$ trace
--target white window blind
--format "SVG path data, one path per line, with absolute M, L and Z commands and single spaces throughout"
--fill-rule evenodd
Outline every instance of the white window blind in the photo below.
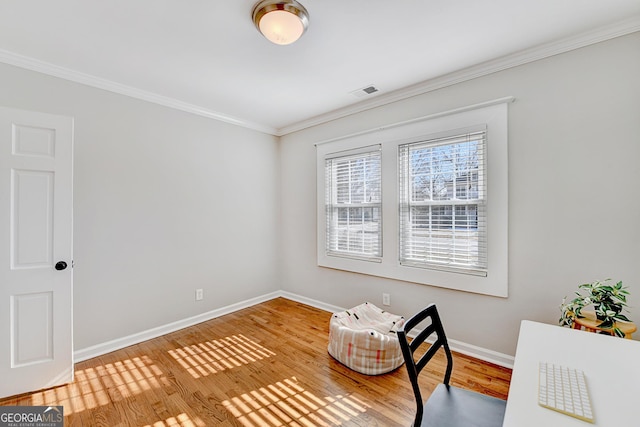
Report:
M 326 253 L 330 255 L 375 260 L 382 256 L 381 179 L 381 158 L 380 145 L 359 150 L 327 155 L 325 159 L 325 196 L 326 218 Z
M 508 296 L 508 104 L 514 98 L 506 98 L 375 128 L 316 143 L 317 261 L 318 266 L 420 284 L 502 297 Z
M 486 128 L 469 130 L 462 133 L 398 146 L 399 171 L 400 231 L 399 251 L 400 263 L 408 266 L 455 271 L 486 276 L 487 268 L 486 170 L 485 165 Z

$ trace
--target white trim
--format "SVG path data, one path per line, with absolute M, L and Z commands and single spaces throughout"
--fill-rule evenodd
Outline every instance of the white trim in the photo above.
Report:
M 339 138 L 317 144 L 316 159 L 316 209 L 317 225 L 316 238 L 317 248 L 316 253 L 318 266 L 439 287 L 506 298 L 508 293 L 508 103 L 514 100 L 513 96 L 434 114 L 361 132 L 346 138 Z M 438 269 L 413 268 L 399 263 L 400 255 L 399 213 L 398 150 L 401 144 L 426 140 L 436 135 L 481 124 L 486 126 L 489 137 L 487 144 L 487 166 L 491 171 L 487 178 L 487 191 L 492 195 L 486 208 L 491 212 L 487 218 L 489 248 L 487 252 L 488 274 L 480 276 L 454 273 Z M 326 153 L 355 149 L 377 143 L 382 143 L 382 216 L 384 223 L 382 232 L 383 252 L 379 262 L 366 262 L 352 258 L 331 256 L 327 247 L 327 223 L 322 219 L 326 216 L 325 195 L 326 191 L 325 162 Z
M 287 299 L 304 304 L 326 311 L 330 313 L 334 313 L 347 310 L 346 308 L 329 304 L 313 299 L 309 298 L 296 294 L 284 291 L 280 291 L 280 296 Z
M 74 70 L 8 51 L 0 49 L 0 62 L 78 83 L 149 102 L 193 114 L 273 135 L 277 133 L 276 129 L 217 112 L 197 105 L 185 102 L 169 97 L 146 91 L 99 77 Z
M 392 129 L 398 127 L 451 115 L 504 103 L 510 103 L 514 102 L 516 98 L 512 96 L 505 97 L 456 108 L 423 116 L 416 118 L 368 129 L 350 134 L 321 141 L 314 144 L 316 147 L 325 144 L 368 134 L 388 129 Z
M 282 136 L 314 126 L 318 125 L 415 96 L 423 94 L 494 73 L 598 43 L 640 31 L 640 17 L 636 16 L 608 26 L 598 28 L 581 34 L 544 44 L 479 64 L 388 93 L 379 95 L 374 98 L 301 121 L 277 130 L 276 136 Z
M 461 341 L 448 338 L 449 345 L 451 350 L 471 357 L 511 369 L 513 369 L 514 360 L 514 356 L 498 352 L 470 344 Z M 323 302 L 305 297 L 285 291 L 281 291 L 280 296 L 284 298 L 304 304 L 332 313 L 338 312 L 347 310 L 346 308 L 328 304 Z M 415 328 L 409 336 L 413 338 L 421 331 Z
M 462 354 L 507 368 L 513 369 L 515 357 L 505 354 L 497 352 L 460 341 L 447 338 L 448 343 L 451 350 Z M 408 335 L 409 337 L 414 338 L 420 333 L 422 332 L 422 329 L 413 329 Z M 431 336 L 425 341 L 432 344 L 435 342 L 435 337 Z
M 79 362 L 130 346 L 173 332 L 243 309 L 276 298 L 280 296 L 280 291 L 267 294 L 236 303 L 194 316 L 140 332 L 75 351 L 74 354 L 75 362 Z
M 448 338 L 449 345 L 451 350 L 465 355 L 491 363 L 508 368 L 513 369 L 515 357 L 477 346 L 460 341 L 451 339 Z
M 178 321 L 120 338 L 74 351 L 74 362 L 80 362 L 158 337 L 203 322 L 280 297 L 284 298 L 332 313 L 347 310 L 345 308 L 329 304 L 313 299 L 285 291 L 278 291 L 253 298 Z M 514 357 L 459 341 L 448 339 L 451 350 L 491 363 L 509 368 L 513 368 Z
M 361 102 L 301 121 L 278 129 L 231 116 L 175 99 L 121 84 L 105 79 L 0 49 L 0 62 L 128 96 L 194 114 L 277 136 L 283 136 L 301 130 L 364 111 L 480 77 L 608 40 L 640 31 L 640 17 L 634 17 L 574 36 L 548 43 L 438 77 Z

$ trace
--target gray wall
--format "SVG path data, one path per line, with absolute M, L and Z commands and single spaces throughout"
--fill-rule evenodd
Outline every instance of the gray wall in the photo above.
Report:
M 0 105 L 75 117 L 74 236 L 74 346 L 76 350 L 119 338 L 278 290 L 277 248 L 279 239 L 279 151 L 277 138 L 246 129 L 6 65 L 0 65 Z M 205 300 L 195 302 L 195 288 L 204 288 Z
M 639 215 L 640 101 L 640 33 L 627 36 L 463 83 L 328 123 L 278 138 L 0 63 L 0 105 L 75 117 L 74 329 L 76 350 L 97 345 L 281 289 L 328 304 L 349 307 L 366 300 L 381 304 L 381 292 L 391 293 L 391 311 L 409 316 L 432 300 L 439 304 L 451 339 L 513 355 L 521 318 L 556 323 L 562 298 L 571 294 L 579 283 L 609 277 L 623 281 L 632 288 L 632 316 L 640 321 L 640 236 Z M 510 218 L 509 298 L 503 299 L 321 268 L 316 266 L 315 169 L 315 142 L 505 96 L 515 96 L 518 100 L 509 106 L 509 200 Z M 204 288 L 205 301 L 194 302 L 194 289 Z
M 281 139 L 282 209 L 283 290 L 346 308 L 367 300 L 380 305 L 383 291 L 391 294 L 390 311 L 409 316 L 430 302 L 438 303 L 450 338 L 505 354 L 514 355 L 520 321 L 525 318 L 555 324 L 559 316 L 559 306 L 564 296 L 572 296 L 578 284 L 608 277 L 622 281 L 631 288 L 632 319 L 640 320 L 640 228 L 639 224 L 640 140 L 640 32 L 601 43 L 428 93 L 285 136 Z M 322 268 L 316 266 L 315 161 L 314 143 L 360 131 L 498 98 L 513 95 L 517 100 L 509 108 L 509 293 L 506 299 L 456 291 Z

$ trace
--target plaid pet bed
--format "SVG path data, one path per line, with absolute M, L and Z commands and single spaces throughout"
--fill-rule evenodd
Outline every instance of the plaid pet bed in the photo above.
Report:
M 369 375 L 377 375 L 389 372 L 400 366 L 404 361 L 396 334 L 397 329 L 404 324 L 404 318 L 387 312 L 370 303 L 365 303 L 342 312 L 334 313 L 330 321 L 330 329 L 328 351 L 331 356 L 348 367 L 358 372 Z

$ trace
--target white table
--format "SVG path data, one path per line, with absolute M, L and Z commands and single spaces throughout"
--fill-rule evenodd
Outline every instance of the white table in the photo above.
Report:
M 592 425 L 606 427 L 621 427 L 640 426 L 640 342 L 632 340 L 524 320 L 521 325 L 503 427 L 588 427 Z M 592 424 L 540 406 L 537 402 L 538 382 L 538 365 L 540 360 L 583 370 L 585 374 L 595 420 Z

